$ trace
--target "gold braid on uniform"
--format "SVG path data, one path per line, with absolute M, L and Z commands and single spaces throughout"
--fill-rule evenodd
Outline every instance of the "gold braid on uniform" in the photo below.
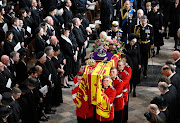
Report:
M 121 16 L 123 21 L 126 17 L 128 17 L 129 12 L 126 12 L 123 17 L 123 10 L 121 10 Z

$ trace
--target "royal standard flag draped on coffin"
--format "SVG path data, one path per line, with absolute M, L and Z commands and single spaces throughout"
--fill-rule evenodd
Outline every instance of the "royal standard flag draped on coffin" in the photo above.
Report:
M 77 108 L 82 108 L 82 114 L 84 114 L 85 115 L 88 111 L 88 105 L 96 105 L 96 113 L 101 116 L 105 118 L 109 118 L 110 114 L 110 102 L 108 98 L 104 92 L 104 90 L 102 87 L 102 80 L 104 75 L 109 75 L 110 71 L 110 69 L 112 66 L 116 66 L 118 61 L 120 58 L 120 54 L 115 54 L 111 59 L 111 60 L 104 63 L 102 62 L 95 62 L 97 63 L 93 66 L 91 66 L 87 65 L 84 73 L 80 84 L 79 86 L 79 90 L 77 93 L 77 98 L 76 96 L 77 104 L 76 102 Z

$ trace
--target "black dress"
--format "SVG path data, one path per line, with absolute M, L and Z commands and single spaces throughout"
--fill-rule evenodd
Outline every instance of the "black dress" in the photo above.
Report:
M 11 42 L 7 40 L 4 42 L 4 54 L 9 56 L 11 52 L 15 51 L 14 50 L 15 45 L 16 47 L 16 43 L 12 38 L 12 42 Z
M 55 102 L 54 105 L 57 106 L 61 104 L 59 103 L 63 103 L 62 92 L 61 82 L 60 73 L 58 73 L 58 81 L 55 87 L 54 92 L 55 93 L 54 98 L 55 98 L 54 101 Z M 51 59 L 54 64 L 54 66 L 56 69 L 61 68 L 60 64 L 61 60 L 59 59 L 54 58 L 56 57 L 52 57 Z
M 160 31 L 162 30 L 162 26 L 164 25 L 163 22 L 163 17 L 161 12 L 159 11 L 155 12 L 151 11 L 149 15 L 149 18 L 148 18 L 151 25 L 153 25 L 154 33 L 154 45 L 156 46 L 160 46 L 164 45 L 163 36 Z
M 140 53 L 140 49 L 139 44 L 135 43 L 132 47 L 131 49 L 131 46 L 129 44 L 125 45 L 126 50 L 125 53 L 125 54 L 129 56 L 132 62 L 133 67 L 132 68 L 132 74 L 130 82 L 132 84 L 139 84 L 140 82 L 140 73 L 139 66 L 141 63 Z
M 74 54 L 73 45 L 70 39 L 66 37 L 63 35 L 61 35 L 61 41 L 60 39 L 61 42 L 61 46 L 60 44 L 61 48 L 61 49 L 63 53 L 66 60 L 65 71 L 65 76 L 68 75 L 72 74 L 73 64 L 73 60 L 74 62 L 73 58 Z M 67 41 L 68 40 L 70 41 Z

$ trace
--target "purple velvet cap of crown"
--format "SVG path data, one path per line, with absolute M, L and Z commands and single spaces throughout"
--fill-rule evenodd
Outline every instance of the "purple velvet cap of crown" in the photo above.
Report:
M 93 59 L 98 60 L 104 60 L 105 57 L 108 57 L 107 61 L 110 61 L 114 54 L 110 52 L 106 52 L 106 56 L 104 57 L 100 57 L 96 54 L 98 54 L 98 52 L 94 52 L 93 55 Z

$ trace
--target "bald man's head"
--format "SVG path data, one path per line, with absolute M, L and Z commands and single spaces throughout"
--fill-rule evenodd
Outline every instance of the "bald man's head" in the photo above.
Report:
M 51 16 L 47 16 L 45 19 L 45 23 L 46 22 L 51 26 L 53 26 L 54 22 Z
M 148 107 L 148 112 L 156 114 L 159 110 L 157 105 L 155 104 L 150 104 Z
M 161 69 L 162 74 L 163 74 L 168 77 L 169 76 L 173 73 L 172 72 L 170 66 L 166 65 L 164 65 Z
M 165 82 L 159 82 L 158 84 L 158 88 L 162 94 L 163 94 L 169 90 L 168 87 L 169 87 L 167 83 Z
M 180 58 L 180 52 L 178 51 L 173 51 L 172 53 L 172 57 L 175 61 Z
M 51 36 L 50 41 L 51 44 L 57 45 L 58 43 L 58 38 L 57 40 L 56 36 Z
M 104 31 L 103 30 L 100 34 L 100 39 L 104 39 L 107 38 L 107 33 Z
M 1 58 L 1 61 L 4 65 L 9 66 L 10 64 L 9 56 L 5 55 L 4 54 Z

